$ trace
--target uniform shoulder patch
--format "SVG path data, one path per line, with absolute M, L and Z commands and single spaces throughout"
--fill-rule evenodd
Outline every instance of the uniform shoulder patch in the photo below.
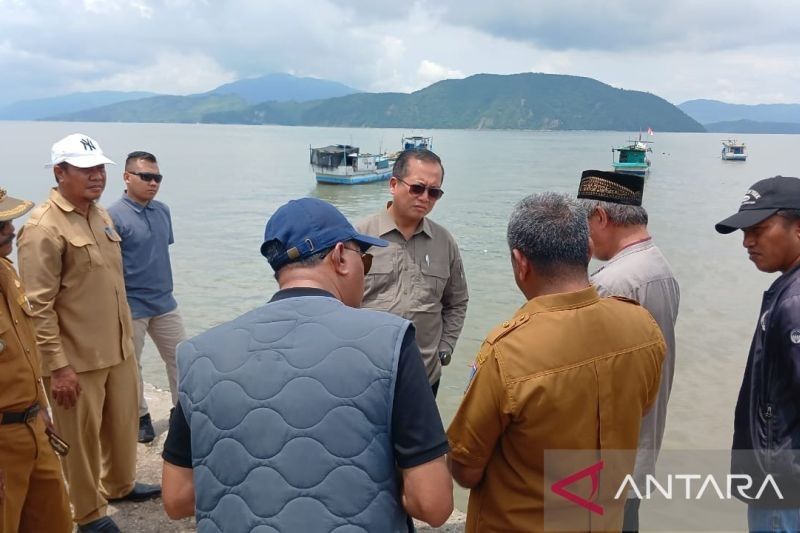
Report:
M 610 296 L 610 298 L 620 301 L 632 304 L 639 306 L 640 304 L 637 300 L 617 295 L 612 295 L 614 296 Z
M 505 321 L 490 332 L 487 336 L 485 340 L 488 344 L 493 344 L 506 335 L 529 320 L 530 316 L 527 312 L 517 316 L 510 320 Z

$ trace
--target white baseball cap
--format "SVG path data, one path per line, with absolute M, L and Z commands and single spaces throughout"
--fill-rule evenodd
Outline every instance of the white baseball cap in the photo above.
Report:
M 117 164 L 105 157 L 99 143 L 87 135 L 76 133 L 66 137 L 53 144 L 51 151 L 51 163 L 46 165 L 48 168 L 64 162 L 79 168 L 88 168 L 103 164 Z

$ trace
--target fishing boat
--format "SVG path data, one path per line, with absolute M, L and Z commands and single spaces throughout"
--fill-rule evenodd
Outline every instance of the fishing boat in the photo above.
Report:
M 747 157 L 745 152 L 746 148 L 745 144 L 734 139 L 721 140 L 723 145 L 721 156 L 722 160 L 745 161 Z
M 359 147 L 348 145 L 331 145 L 323 147 L 310 149 L 310 163 L 316 177 L 316 181 L 320 183 L 337 184 L 358 184 L 386 180 L 391 177 L 394 163 L 386 153 L 378 154 L 360 153 Z
M 614 170 L 617 172 L 633 174 L 643 176 L 647 174 L 650 168 L 651 160 L 647 157 L 647 153 L 652 151 L 649 145 L 653 141 L 644 141 L 640 132 L 637 140 L 628 139 L 628 145 L 617 148 L 612 148 L 612 162 Z
M 403 148 L 401 150 L 418 149 L 423 149 L 432 150 L 432 137 L 416 136 L 403 136 L 401 144 Z

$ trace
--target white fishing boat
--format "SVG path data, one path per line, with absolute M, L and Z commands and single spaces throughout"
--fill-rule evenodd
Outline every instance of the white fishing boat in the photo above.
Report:
M 350 145 L 332 145 L 324 147 L 311 148 L 310 163 L 318 183 L 339 184 L 352 184 L 365 183 L 386 180 L 391 177 L 394 163 L 386 153 L 376 154 L 360 153 L 360 148 Z
M 735 139 L 722 140 L 723 147 L 721 154 L 722 160 L 741 161 L 745 161 L 747 157 L 745 144 Z

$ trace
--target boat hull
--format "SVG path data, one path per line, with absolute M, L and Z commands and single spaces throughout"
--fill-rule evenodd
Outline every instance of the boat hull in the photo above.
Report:
M 637 164 L 615 163 L 613 165 L 615 173 L 616 172 L 631 174 L 642 176 L 646 175 L 649 170 L 649 166 L 645 165 Z
M 745 154 L 723 154 L 722 157 L 723 160 L 732 161 L 746 161 L 747 155 Z
M 345 175 L 337 173 L 331 173 L 315 172 L 317 183 L 344 185 L 348 185 L 375 182 L 388 180 L 392 175 L 392 168 L 387 169 L 381 169 L 376 171 L 363 173 L 352 173 Z

